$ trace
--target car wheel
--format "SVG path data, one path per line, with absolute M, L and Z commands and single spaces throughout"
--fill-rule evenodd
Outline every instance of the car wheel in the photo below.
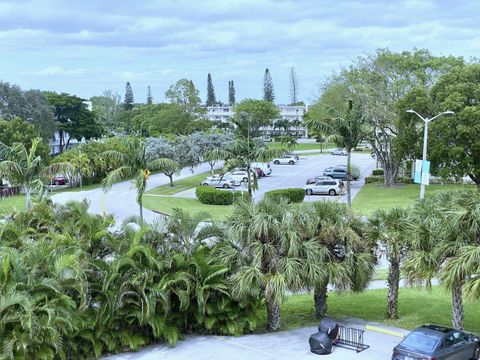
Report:
M 313 193 L 312 189 L 307 189 L 306 191 L 306 195 L 313 195 Z
M 56 186 L 60 185 L 59 181 L 55 181 L 54 184 L 54 185 L 58 185 Z
M 242 182 L 248 182 L 248 178 L 244 177 L 242 180 Z
M 202 185 L 204 186 L 208 186 L 208 183 L 203 183 Z
M 290 160 L 289 163 L 289 165 L 294 165 L 294 161 L 292 160 Z
M 228 189 L 229 187 L 229 185 L 228 184 L 224 184 L 223 187 L 223 188 Z
M 476 345 L 474 353 L 473 360 L 480 360 L 480 345 Z
M 330 194 L 328 195 L 335 196 L 336 195 L 336 191 L 334 189 L 330 189 L 328 193 Z
M 280 164 L 279 160 L 275 160 L 274 163 L 275 165 L 279 165 Z

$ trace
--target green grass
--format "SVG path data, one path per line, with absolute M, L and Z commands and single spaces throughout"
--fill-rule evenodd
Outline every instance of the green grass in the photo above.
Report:
M 0 199 L 0 215 L 9 213 L 15 210 L 25 210 L 26 206 L 26 200 L 25 195 L 18 195 L 16 196 L 8 197 Z
M 320 144 L 318 143 L 301 143 L 296 145 L 293 149 L 293 151 L 310 150 L 316 150 L 320 151 Z M 267 143 L 268 148 L 275 149 L 286 149 L 286 146 L 282 144 L 279 142 L 271 142 Z M 323 147 L 324 149 L 334 147 L 334 144 L 326 143 Z
M 377 184 L 365 184 L 353 200 L 353 209 L 359 213 L 365 215 L 370 215 L 376 210 L 382 208 L 387 209 L 395 207 L 407 207 L 411 205 L 417 200 L 419 199 L 420 185 L 416 184 L 400 184 L 399 186 L 392 188 L 386 188 L 381 184 Z M 442 191 L 447 191 L 462 188 L 460 189 L 473 190 L 475 185 L 459 185 L 447 184 L 445 185 L 430 185 L 426 187 L 426 196 L 435 192 Z
M 144 207 L 150 210 L 154 210 L 172 216 L 174 208 L 179 208 L 191 214 L 202 212 L 206 212 L 210 214 L 212 220 L 224 220 L 231 214 L 233 206 L 229 205 L 208 205 L 200 203 L 197 199 L 184 198 L 165 196 L 151 196 L 145 195 L 143 198 L 143 203 Z
M 385 317 L 387 301 L 387 289 L 369 290 L 359 293 L 347 292 L 341 293 L 331 292 L 328 297 L 328 315 L 336 319 L 340 319 L 348 317 L 353 317 L 406 329 L 412 329 L 424 323 L 433 323 L 447 326 L 451 326 L 451 293 L 441 287 L 432 287 L 431 291 L 419 288 L 401 288 L 399 298 L 399 320 L 387 320 Z M 315 316 L 313 298 L 311 294 L 289 295 L 281 307 L 282 324 L 281 329 L 285 330 L 319 324 Z M 467 331 L 480 333 L 480 302 L 473 303 L 465 302 L 464 306 L 465 316 L 464 324 Z M 267 316 L 263 310 L 262 319 L 259 323 L 258 330 L 264 330 Z
M 202 180 L 207 176 L 211 175 L 210 171 L 201 173 L 179 180 L 174 180 L 174 185 L 173 187 L 168 184 L 160 186 L 148 191 L 147 194 L 164 195 L 172 195 L 177 193 L 183 191 L 193 188 L 199 185 Z M 218 171 L 215 172 L 218 173 Z

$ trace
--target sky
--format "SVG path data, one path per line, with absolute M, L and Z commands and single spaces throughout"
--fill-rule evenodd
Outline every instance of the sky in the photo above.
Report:
M 37 89 L 71 93 L 87 99 L 109 89 L 124 97 L 126 81 L 131 82 L 136 102 L 146 102 L 147 86 L 151 86 L 154 102 L 165 102 L 164 92 L 180 78 L 191 79 L 199 90 L 203 102 L 206 98 L 207 74 L 211 73 L 218 101 L 228 102 L 228 80 L 234 80 L 237 101 L 247 98 L 261 98 L 263 94 L 263 77 L 265 68 L 269 68 L 273 81 L 277 103 L 289 103 L 289 72 L 294 67 L 298 79 L 300 100 L 311 103 L 319 93 L 319 85 L 331 74 L 350 64 L 356 57 L 373 53 L 378 47 L 398 51 L 426 48 L 436 55 L 453 55 L 468 58 L 480 55 L 480 1 L 364 0 L 327 1 L 317 0 L 159 0 L 152 1 L 95 0 L 0 0 L 0 80 L 19 85 L 23 89 Z

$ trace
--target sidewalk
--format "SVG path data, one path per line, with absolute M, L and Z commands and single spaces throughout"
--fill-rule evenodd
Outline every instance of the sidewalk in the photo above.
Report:
M 245 335 L 240 337 L 222 336 L 187 336 L 184 341 L 179 341 L 175 347 L 171 348 L 164 344 L 149 346 L 136 353 L 125 353 L 103 358 L 105 360 L 155 360 L 159 359 L 180 360 L 190 359 L 201 360 L 223 359 L 234 360 L 254 360 L 258 359 L 273 360 L 317 359 L 320 357 L 310 352 L 308 340 L 310 335 L 318 331 L 316 327 L 306 327 L 298 329 L 273 333 Z M 348 360 L 352 359 L 365 360 L 385 360 L 391 357 L 393 347 L 401 341 L 400 337 L 386 334 L 366 329 L 364 336 L 364 342 L 371 347 L 358 354 L 353 350 L 338 347 L 334 347 L 332 354 L 326 356 L 325 358 L 330 360 Z M 369 325 L 405 334 L 409 332 L 407 330 L 388 327 L 374 323 L 368 323 L 358 319 L 345 319 L 340 323 L 348 323 L 349 326 L 362 329 Z

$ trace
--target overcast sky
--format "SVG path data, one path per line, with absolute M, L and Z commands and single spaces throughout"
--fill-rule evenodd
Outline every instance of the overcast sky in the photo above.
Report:
M 437 55 L 448 54 L 469 58 L 480 54 L 480 1 L 428 1 L 414 0 L 402 1 L 238 0 L 158 0 L 154 1 L 94 0 L 40 0 L 36 1 L 0 0 L 0 80 L 18 84 L 24 89 L 35 88 L 75 94 L 85 98 L 100 94 L 107 88 L 124 96 L 126 80 L 131 82 L 136 102 L 145 102 L 147 86 L 151 86 L 155 103 L 165 101 L 164 94 L 168 87 L 180 78 L 192 79 L 205 102 L 208 72 L 211 72 L 218 101 L 227 101 L 229 79 L 235 81 L 237 100 L 262 97 L 264 70 L 269 67 L 273 80 L 277 103 L 289 103 L 289 70 L 294 67 L 298 77 L 300 99 L 309 102 L 326 76 L 348 64 L 357 56 L 385 47 L 397 51 L 427 48 Z

